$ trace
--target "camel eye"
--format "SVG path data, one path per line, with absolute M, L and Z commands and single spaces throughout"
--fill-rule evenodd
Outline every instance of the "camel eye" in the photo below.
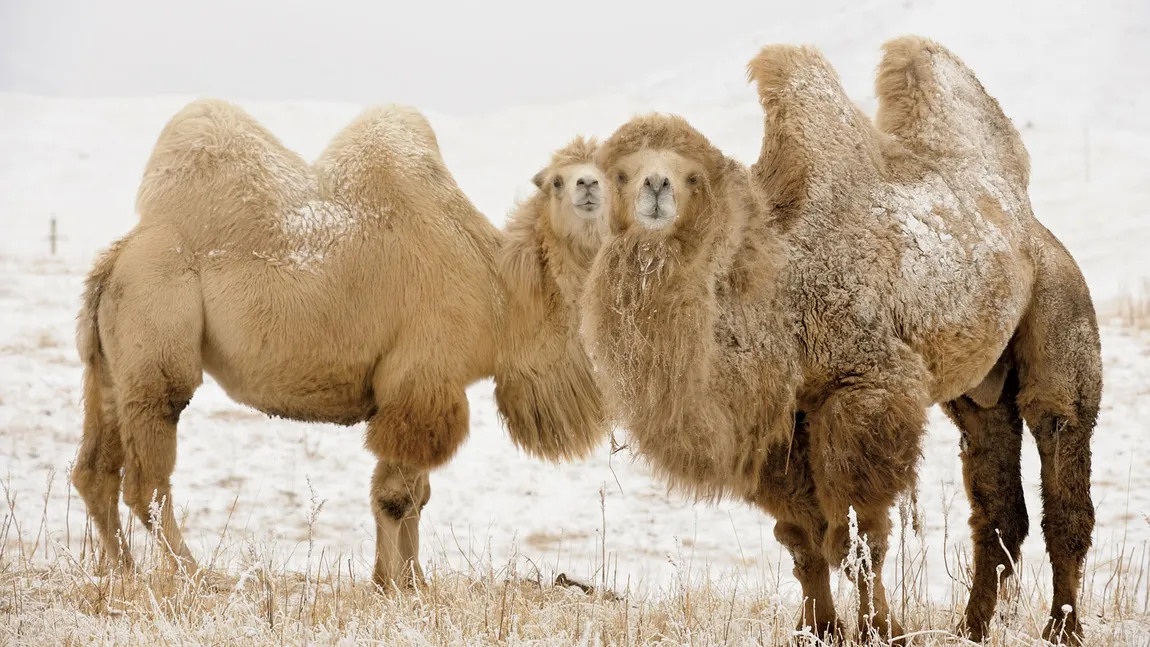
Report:
M 562 186 L 562 180 L 559 178 L 555 178 L 552 183 L 552 186 L 556 189 L 560 189 Z
M 692 186 L 693 186 L 697 185 L 699 181 L 699 177 L 696 175 L 691 175 L 687 180 L 688 184 Z
M 627 182 L 627 177 L 625 173 L 619 172 L 616 176 L 616 180 L 619 184 L 623 184 Z

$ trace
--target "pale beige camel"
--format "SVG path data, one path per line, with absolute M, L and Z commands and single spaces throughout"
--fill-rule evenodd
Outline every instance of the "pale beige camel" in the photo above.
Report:
M 553 365 L 569 366 L 567 373 L 577 373 L 581 378 L 593 374 L 578 334 L 577 302 L 589 268 L 602 239 L 606 193 L 603 176 L 593 162 L 598 142 L 579 137 L 553 155 L 550 165 L 532 177 L 538 191 L 511 214 L 505 227 L 506 239 L 495 260 L 509 295 L 497 367 L 496 400 L 509 428 L 520 430 L 517 437 L 532 436 L 526 446 L 544 448 L 546 455 L 568 455 L 564 448 L 571 442 L 549 430 L 569 428 L 603 416 L 602 397 L 593 380 L 573 380 L 569 375 L 553 374 Z M 555 406 L 542 406 L 535 401 L 564 399 Z
M 1023 420 L 1033 432 L 1041 455 L 1045 537 L 1055 579 L 1047 638 L 1077 640 L 1082 630 L 1075 610 L 1080 574 L 1095 518 L 1090 495 L 1090 441 L 1101 395 L 1100 345 L 1092 302 L 1082 275 L 1066 250 L 1033 216 L 1027 192 L 1029 159 L 1017 132 L 969 69 L 952 53 L 930 41 L 909 37 L 887 42 L 877 81 L 878 128 L 847 99 L 832 66 L 813 48 L 768 46 L 748 65 L 767 117 L 761 155 L 750 171 L 720 152 L 681 118 L 655 115 L 631 120 L 603 144 L 599 164 L 614 185 L 607 237 L 591 269 L 582 301 L 583 333 L 610 406 L 630 432 L 632 445 L 673 485 L 701 496 L 738 496 L 777 517 L 775 535 L 791 552 L 805 599 L 801 622 L 827 636 L 839 627 L 830 588 L 830 567 L 844 564 L 859 586 L 859 628 L 889 636 L 903 633 L 890 616 L 881 573 L 889 536 L 891 504 L 915 483 L 928 406 L 941 402 L 962 431 L 964 474 L 973 509 L 974 582 L 962 630 L 981 639 L 993 614 L 1000 577 L 1009 576 L 1028 526 L 1018 471 Z
M 431 125 L 414 109 L 395 106 L 368 108 L 337 136 L 311 166 L 236 106 L 209 99 L 187 106 L 165 125 L 148 163 L 138 193 L 139 224 L 98 259 L 88 279 L 78 323 L 78 349 L 85 364 L 85 427 L 73 479 L 94 521 L 107 556 L 131 564 L 116 508 L 120 491 L 131 510 L 150 528 L 152 501 L 159 503 L 159 533 L 178 565 L 196 568 L 174 517 L 170 479 L 176 460 L 177 420 L 207 371 L 233 399 L 276 417 L 350 425 L 366 420 L 365 445 L 378 459 L 370 490 L 378 537 L 373 580 L 382 586 L 420 581 L 418 523 L 430 495 L 428 471 L 449 461 L 468 433 L 467 385 L 494 375 L 512 440 L 531 455 L 556 461 L 588 454 L 607 432 L 598 393 L 576 336 L 577 317 L 571 308 L 529 308 L 552 285 L 569 283 L 568 265 L 537 263 L 504 280 L 496 261 L 532 242 L 533 231 L 504 236 L 468 200 L 445 167 Z M 603 200 L 574 193 L 576 204 L 555 202 L 546 210 L 554 227 L 578 230 L 597 217 Z M 539 246 L 572 244 L 571 258 L 588 260 L 597 237 L 544 239 L 539 227 Z M 530 326 L 543 356 L 502 351 L 523 326 Z M 565 162 L 548 171 L 577 185 L 601 179 L 592 167 L 573 174 Z M 537 290 L 523 288 L 522 272 L 536 271 Z

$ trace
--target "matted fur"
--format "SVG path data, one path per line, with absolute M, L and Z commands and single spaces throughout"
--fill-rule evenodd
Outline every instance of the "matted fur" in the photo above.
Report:
M 777 518 L 776 536 L 792 553 L 807 602 L 801 622 L 827 634 L 837 629 L 827 570 L 848 557 L 848 511 L 853 509 L 872 558 L 875 579 L 860 578 L 860 625 L 890 635 L 901 631 L 889 616 L 881 574 L 894 498 L 914 485 L 928 405 L 944 402 L 969 443 L 962 451 L 975 539 L 975 584 L 962 629 L 979 639 L 993 614 L 1000 564 L 1011 567 L 989 529 L 999 528 L 1014 558 L 1026 529 L 1018 472 L 1020 417 L 1034 430 L 1043 461 L 1044 527 L 1056 578 L 1049 637 L 1081 632 L 1074 613 L 1064 617 L 1062 604 L 1073 604 L 1094 518 L 1089 496 L 1090 437 L 1100 398 L 1100 351 L 1093 308 L 1080 272 L 1063 247 L 1034 219 L 1026 191 L 1027 157 L 1017 132 L 962 61 L 937 44 L 911 37 L 890 41 L 878 74 L 879 130 L 848 100 L 830 64 L 813 47 L 767 46 L 747 67 L 764 107 L 765 131 L 760 158 L 748 173 L 678 117 L 637 117 L 605 141 L 599 162 L 618 181 L 607 238 L 592 267 L 583 298 L 583 333 L 608 399 L 637 448 L 670 483 L 704 496 L 731 494 L 755 503 Z M 673 179 L 678 217 L 663 228 L 645 228 L 635 214 L 637 184 L 623 171 L 649 162 L 703 176 Z
M 606 434 L 586 361 L 549 362 L 546 374 L 520 369 L 537 361 L 529 352 L 577 347 L 572 313 L 524 303 L 545 295 L 509 290 L 495 259 L 506 237 L 476 210 L 445 167 L 431 125 L 412 107 L 383 106 L 366 109 L 335 137 L 315 163 L 308 164 L 241 109 L 224 101 L 206 100 L 190 104 L 171 119 L 158 138 L 137 194 L 138 225 L 99 258 L 88 278 L 78 324 L 78 348 L 85 365 L 85 431 L 74 477 L 107 547 L 116 546 L 121 465 L 125 502 L 148 524 L 153 497 L 165 504 L 161 531 L 177 556 L 193 565 L 169 504 L 178 418 L 207 371 L 234 400 L 276 417 L 347 424 L 368 421 L 365 444 L 379 459 L 370 495 L 379 533 L 375 579 L 382 585 L 418 577 L 418 511 L 431 495 L 426 472 L 449 461 L 468 434 L 467 385 L 494 374 L 512 436 L 531 453 L 556 459 L 583 456 Z M 518 316 L 530 316 L 536 343 L 496 370 L 500 344 L 523 325 Z M 580 281 L 565 276 L 568 266 L 538 266 L 556 281 Z M 559 253 L 568 240 L 537 240 Z M 512 233 L 517 240 L 544 232 Z
M 610 218 L 612 236 L 595 261 L 584 299 L 583 332 L 614 411 L 630 431 L 638 451 L 650 458 L 653 468 L 673 485 L 707 499 L 757 490 L 764 443 L 773 438 L 788 438 L 792 423 L 793 380 L 758 371 L 721 347 L 733 338 L 766 363 L 793 366 L 790 350 L 760 344 L 747 316 L 728 316 L 745 305 L 762 317 L 772 318 L 771 311 L 744 300 L 731 281 L 711 281 L 712 275 L 735 276 L 735 256 L 756 206 L 746 170 L 726 158 L 678 116 L 649 115 L 631 120 L 606 142 L 598 160 L 604 169 L 612 169 L 619 159 L 648 148 L 670 150 L 701 164 L 707 181 L 698 186 L 699 208 L 682 211 L 677 226 L 665 237 L 636 226 L 626 207 L 628 201 L 617 183 Z M 755 408 L 723 406 L 725 402 L 758 400 L 769 393 L 784 405 L 780 411 L 763 412 Z M 765 258 L 747 270 L 769 274 L 772 260 Z

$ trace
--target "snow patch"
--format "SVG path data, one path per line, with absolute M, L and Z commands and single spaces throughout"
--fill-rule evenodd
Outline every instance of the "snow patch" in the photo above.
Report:
M 339 242 L 351 236 L 359 224 L 359 219 L 353 209 L 327 200 L 312 200 L 293 210 L 289 210 L 282 214 L 280 221 L 288 250 L 283 260 L 300 269 L 311 271 L 317 269 L 324 261 Z

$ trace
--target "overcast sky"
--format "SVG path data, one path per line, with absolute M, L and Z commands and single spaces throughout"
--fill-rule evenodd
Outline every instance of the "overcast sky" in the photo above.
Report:
M 1150 66 L 1150 0 L 519 0 L 455 1 L 381 0 L 0 0 L 0 91 L 79 96 L 210 95 L 233 99 L 307 99 L 361 103 L 398 102 L 456 115 L 490 112 L 511 106 L 588 98 L 620 90 L 736 46 L 735 56 L 712 73 L 742 84 L 742 64 L 752 52 L 746 45 L 765 32 L 773 42 L 816 42 L 847 75 L 856 95 L 866 91 L 882 39 L 909 31 L 942 39 L 1006 95 L 1015 87 L 1024 95 L 1037 83 L 1044 101 L 1055 92 L 1084 105 L 1083 115 L 1118 104 L 1131 114 L 1142 109 L 1129 104 L 1145 93 Z M 1115 68 L 1127 69 L 1128 78 L 1115 78 Z M 1085 92 L 1094 96 L 1089 103 L 1074 95 Z M 1095 77 L 1118 80 L 1100 87 Z M 703 64 L 704 77 L 717 68 Z
M 504 106 L 579 98 L 604 93 L 678 65 L 733 38 L 753 34 L 770 19 L 769 1 L 631 2 L 624 0 L 508 0 L 472 2 L 325 0 L 0 0 L 0 90 L 66 95 L 215 94 L 233 98 L 314 99 L 365 102 L 396 100 L 450 113 L 487 112 Z

